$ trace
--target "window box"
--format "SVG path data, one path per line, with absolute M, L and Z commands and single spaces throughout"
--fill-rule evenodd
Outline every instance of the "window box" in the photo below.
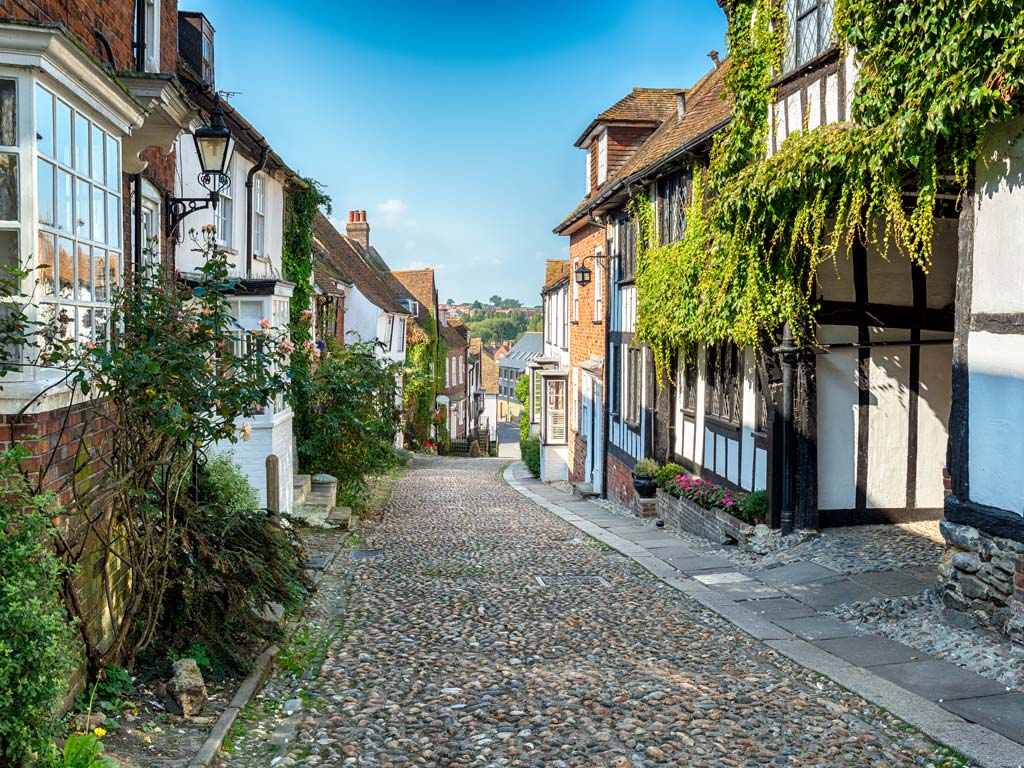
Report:
M 690 533 L 718 544 L 737 543 L 742 547 L 754 531 L 754 527 L 719 508 L 708 510 L 685 498 L 678 498 L 660 489 L 656 492 L 658 517 L 665 521 L 666 527 Z

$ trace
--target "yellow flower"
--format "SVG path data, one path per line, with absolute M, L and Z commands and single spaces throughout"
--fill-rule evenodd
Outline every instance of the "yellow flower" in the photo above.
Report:
M 100 727 L 96 727 L 93 732 L 97 737 L 101 738 L 105 736 L 107 732 L 104 728 Z

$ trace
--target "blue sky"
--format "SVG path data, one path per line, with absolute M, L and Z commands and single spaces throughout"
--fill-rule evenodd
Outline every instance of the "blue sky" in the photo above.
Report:
M 205 12 L 216 29 L 217 88 L 238 93 L 231 99 L 293 169 L 322 181 L 334 201 L 334 220 L 344 222 L 350 209 L 367 209 L 372 241 L 394 269 L 435 266 L 442 301 L 484 299 L 495 294 L 537 304 L 544 259 L 566 257 L 569 243 L 550 231 L 579 201 L 584 193 L 583 152 L 572 145 L 591 119 L 635 87 L 688 87 L 711 66 L 706 54 L 712 47 L 724 52 L 725 17 L 714 0 L 568 3 L 558 0 L 542 3 L 317 2 L 304 0 L 181 0 L 179 8 Z

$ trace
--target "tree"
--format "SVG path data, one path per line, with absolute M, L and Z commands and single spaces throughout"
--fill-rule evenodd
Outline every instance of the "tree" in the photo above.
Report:
M 447 304 L 452 305 L 456 304 L 455 303 L 455 301 L 453 298 L 449 298 L 447 301 Z
M 498 306 L 503 298 L 498 295 L 492 295 L 489 300 L 491 305 Z

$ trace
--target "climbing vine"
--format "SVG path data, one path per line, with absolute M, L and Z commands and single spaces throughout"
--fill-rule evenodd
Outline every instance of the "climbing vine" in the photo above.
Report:
M 283 269 L 285 278 L 296 285 L 290 304 L 290 319 L 289 328 L 292 341 L 297 344 L 311 340 L 310 325 L 304 313 L 311 308 L 312 287 L 311 282 L 313 263 L 311 250 L 313 226 L 317 211 L 322 208 L 328 216 L 331 212 L 331 200 L 319 183 L 310 177 L 290 182 L 286 191 L 282 256 Z
M 995 3 L 984 0 L 913 0 L 897 4 L 880 0 L 835 0 L 834 36 L 844 56 L 855 50 L 858 72 L 851 122 L 824 126 L 793 134 L 768 158 L 768 108 L 775 98 L 772 83 L 785 51 L 786 18 L 774 0 L 738 0 L 732 4 L 729 35 L 730 57 L 725 83 L 733 103 L 734 121 L 717 138 L 705 179 L 695 172 L 685 240 L 658 248 L 641 232 L 638 259 L 638 335 L 653 348 L 661 366 L 671 350 L 693 343 L 729 340 L 746 345 L 788 320 L 798 329 L 811 329 L 815 306 L 811 289 L 818 267 L 844 255 L 856 237 L 888 257 L 900 255 L 927 270 L 931 262 L 935 206 L 940 183 L 963 191 L 988 123 L 1008 118 L 1018 110 L 1024 87 L 1024 10 L 1019 3 Z M 638 210 L 650 204 L 641 198 Z

